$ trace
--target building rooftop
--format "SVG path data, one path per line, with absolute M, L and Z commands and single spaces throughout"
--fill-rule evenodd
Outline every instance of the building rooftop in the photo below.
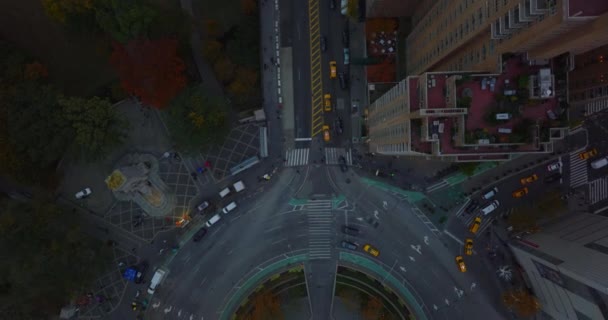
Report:
M 598 16 L 608 11 L 608 1 L 604 0 L 568 0 L 569 12 L 569 17 L 582 16 Z

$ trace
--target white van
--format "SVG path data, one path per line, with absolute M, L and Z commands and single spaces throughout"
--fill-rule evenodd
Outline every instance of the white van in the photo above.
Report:
M 235 183 L 234 182 L 233 187 L 234 189 L 237 193 L 245 189 L 245 186 L 243 182 L 241 181 L 239 181 Z
M 488 200 L 492 198 L 497 194 L 498 190 L 498 189 L 496 186 L 489 191 L 487 192 L 483 195 L 482 196 L 483 199 Z
M 205 224 L 208 227 L 210 227 L 216 223 L 221 219 L 221 216 L 218 214 L 216 214 L 208 220 Z
M 232 202 L 230 203 L 225 207 L 221 210 L 225 213 L 223 214 L 226 214 L 235 209 L 237 206 L 235 202 Z
M 164 278 L 166 273 L 166 271 L 162 269 L 157 269 L 151 280 L 150 286 L 149 286 L 148 290 L 147 290 L 149 294 L 154 294 L 155 291 Z
M 219 194 L 221 198 L 223 198 L 227 196 L 230 192 L 230 190 L 228 187 L 226 188 L 222 190 L 221 190 Z
M 604 157 L 604 158 L 599 159 L 592 162 L 591 165 L 592 168 L 597 169 L 601 168 L 607 165 L 608 165 L 608 157 Z
M 487 215 L 492 212 L 499 207 L 499 201 L 497 200 L 495 200 L 487 206 L 485 207 L 481 210 L 483 214 L 483 215 Z
M 511 114 L 507 113 L 497 113 L 496 116 L 496 120 L 510 120 L 511 118 Z

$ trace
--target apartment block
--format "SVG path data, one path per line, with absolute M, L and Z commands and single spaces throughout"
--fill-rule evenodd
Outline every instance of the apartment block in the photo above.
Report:
M 608 44 L 575 56 L 572 70 L 568 75 L 569 97 L 569 104 L 572 106 L 582 106 L 584 111 L 588 115 L 608 109 Z
M 593 320 L 608 319 L 608 218 L 598 215 L 583 213 L 577 213 L 543 228 L 540 232 L 510 243 L 511 248 L 519 264 L 520 270 L 541 304 L 544 313 L 554 319 L 566 319 Z

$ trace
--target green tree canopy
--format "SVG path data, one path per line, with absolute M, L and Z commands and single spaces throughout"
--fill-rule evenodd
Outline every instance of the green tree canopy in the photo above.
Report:
M 90 285 L 99 273 L 107 268 L 111 255 L 109 248 L 102 243 L 87 236 L 80 230 L 79 216 L 75 213 L 43 200 L 37 200 L 31 203 L 23 203 L 7 199 L 0 199 L 0 252 L 2 252 L 2 262 L 0 266 L 0 313 L 8 319 L 39 319 L 58 314 L 60 307 L 69 301 L 72 294 Z
M 202 148 L 215 144 L 222 143 L 228 131 L 228 121 L 226 111 L 227 105 L 221 98 L 215 97 L 203 91 L 202 86 L 193 86 L 184 89 L 181 94 L 172 101 L 171 107 L 167 109 L 165 114 L 171 135 L 180 150 L 187 152 L 191 152 L 198 151 Z
M 76 150 L 76 154 L 88 160 L 95 160 L 100 159 L 106 155 L 123 142 L 126 137 L 126 130 L 128 126 L 128 122 L 123 118 L 118 115 L 109 100 L 96 97 L 88 99 L 73 97 L 61 97 L 59 100 L 63 117 L 66 119 L 74 131 L 74 142 L 73 146 Z
M 96 20 L 101 29 L 111 36 L 115 40 L 124 43 L 137 38 L 147 36 L 151 25 L 158 14 L 150 7 L 146 6 L 135 0 L 98 0 L 96 7 Z

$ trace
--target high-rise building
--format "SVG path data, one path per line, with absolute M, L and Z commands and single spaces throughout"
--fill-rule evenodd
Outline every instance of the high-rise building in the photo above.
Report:
M 569 74 L 568 80 L 569 90 L 569 103 L 572 107 L 581 106 L 587 115 L 595 113 L 608 108 L 608 45 L 603 46 L 575 56 L 574 61 L 573 69 Z
M 417 6 L 418 6 L 421 1 L 419 0 L 366 0 L 366 17 L 369 18 L 400 17 L 408 17 L 413 15 Z
M 368 111 L 368 141 L 371 152 L 397 155 L 432 156 L 454 161 L 485 161 L 508 160 L 518 153 L 548 153 L 553 151 L 553 142 L 563 137 L 568 126 L 567 112 L 560 103 L 566 99 L 563 93 L 566 85 L 564 67 L 552 57 L 568 53 L 574 55 L 594 49 L 608 42 L 608 0 L 440 0 L 420 2 L 412 19 L 414 27 L 407 39 L 407 70 L 410 75 L 370 105 Z M 564 74 L 557 82 L 563 89 L 556 87 L 556 70 Z
M 527 236 L 519 241 L 510 242 L 510 246 L 523 272 L 524 277 L 529 284 L 533 288 L 534 294 L 540 301 L 543 312 L 555 319 L 592 319 L 596 320 L 608 319 L 608 218 L 598 215 L 583 213 L 578 213 L 544 227 L 539 233 Z
M 528 53 L 528 60 L 548 59 L 566 52 L 577 54 L 592 49 L 608 42 L 608 1 L 599 0 L 439 0 L 431 7 L 420 4 L 414 17 L 415 26 L 407 40 L 408 71 L 412 74 L 419 74 L 426 71 L 447 71 L 466 70 L 496 72 L 500 71 L 500 55 L 509 52 Z

